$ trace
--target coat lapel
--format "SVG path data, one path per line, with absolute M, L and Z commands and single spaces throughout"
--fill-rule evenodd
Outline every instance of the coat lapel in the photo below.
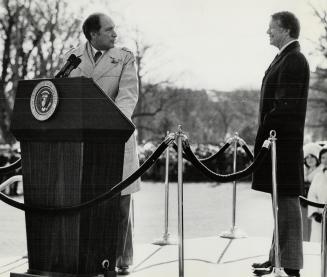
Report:
M 93 76 L 94 80 L 97 80 L 103 76 L 108 74 L 113 75 L 109 72 L 116 68 L 123 65 L 123 60 L 119 49 L 117 48 L 111 48 L 101 56 L 96 64 L 95 64 Z
M 75 49 L 74 53 L 76 56 L 81 58 L 82 60 L 81 64 L 78 67 L 82 73 L 83 76 L 91 78 L 94 66 L 90 57 L 88 43 L 87 43 Z
M 268 68 L 265 73 L 265 78 L 267 75 L 274 66 L 275 65 L 288 53 L 294 49 L 298 48 L 300 47 L 298 41 L 294 41 L 296 42 L 293 42 L 284 49 L 280 54 L 276 55 L 274 59 Z

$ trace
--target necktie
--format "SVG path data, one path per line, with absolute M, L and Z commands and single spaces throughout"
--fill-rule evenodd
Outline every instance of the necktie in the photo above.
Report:
M 102 52 L 101 51 L 97 51 L 94 56 L 93 58 L 95 63 L 96 63 L 98 59 L 99 59 L 102 54 Z

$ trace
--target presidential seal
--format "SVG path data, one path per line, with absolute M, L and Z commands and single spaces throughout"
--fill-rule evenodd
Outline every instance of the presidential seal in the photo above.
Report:
M 40 121 L 44 121 L 48 119 L 52 116 L 56 109 L 58 104 L 58 95 L 55 85 L 50 81 L 42 81 L 36 85 L 31 95 L 30 101 L 30 105 L 31 111 L 33 115 L 36 119 Z

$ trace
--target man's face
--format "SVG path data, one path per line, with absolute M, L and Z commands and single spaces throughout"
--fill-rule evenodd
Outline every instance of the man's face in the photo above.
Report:
M 270 22 L 269 27 L 267 31 L 268 36 L 269 34 L 270 40 L 270 44 L 277 47 L 277 48 L 281 49 L 282 47 L 286 42 L 286 41 L 289 37 L 289 30 L 282 28 L 278 20 L 273 20 L 273 18 Z
M 112 20 L 107 16 L 101 16 L 100 19 L 100 30 L 96 32 L 91 32 L 91 42 L 94 47 L 98 50 L 107 50 L 114 47 L 115 40 L 117 36 L 116 32 L 115 31 L 115 26 Z

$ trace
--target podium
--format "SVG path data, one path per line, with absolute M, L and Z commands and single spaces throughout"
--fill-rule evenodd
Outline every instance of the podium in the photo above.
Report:
M 11 129 L 21 146 L 24 198 L 25 203 L 33 206 L 61 207 L 81 204 L 107 191 L 122 180 L 122 175 L 125 143 L 134 131 L 134 125 L 117 107 L 111 99 L 89 78 L 76 78 L 27 80 L 19 82 L 16 94 Z M 96 276 L 104 272 L 102 262 L 109 261 L 109 276 L 115 276 L 115 269 L 118 221 L 119 215 L 119 196 L 81 211 L 49 214 L 25 212 L 29 272 L 25 274 L 11 273 L 11 276 L 85 276 Z

